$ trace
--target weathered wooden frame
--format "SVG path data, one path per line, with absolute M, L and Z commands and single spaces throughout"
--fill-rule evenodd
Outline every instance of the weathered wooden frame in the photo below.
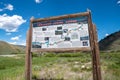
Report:
M 49 48 L 40 49 L 42 48 L 38 49 L 34 49 L 31 51 L 36 52 L 64 52 L 77 51 L 90 51 L 90 48 L 86 47 L 81 47 L 83 48 L 55 48 L 47 49 Z M 89 13 L 88 12 L 84 12 L 84 13 L 73 14 L 60 16 L 54 17 L 45 18 L 41 19 L 33 19 L 32 18 L 31 23 L 43 21 L 56 20 L 67 18 L 72 18 L 76 17 L 87 16 L 88 18 Z M 89 22 L 88 24 L 90 24 Z M 88 25 L 88 27 L 89 27 L 89 26 Z
M 32 80 L 32 72 L 31 68 L 32 64 L 32 52 L 66 52 L 81 51 L 91 51 L 92 53 L 92 57 L 93 73 L 93 80 L 102 80 L 101 76 L 100 61 L 99 50 L 97 36 L 96 26 L 92 23 L 91 14 L 90 10 L 89 12 L 88 10 L 87 12 L 75 14 L 65 15 L 64 16 L 52 17 L 40 19 L 31 19 L 30 22 L 30 28 L 27 33 L 26 48 L 26 62 L 25 60 L 26 64 L 25 66 L 26 68 L 26 72 L 25 74 L 26 80 Z M 32 51 L 31 52 L 32 38 L 32 24 L 33 22 L 37 22 L 49 20 L 54 20 L 67 18 L 72 17 L 79 17 L 81 16 L 87 16 L 88 18 L 88 26 L 90 41 L 90 48 L 82 47 L 84 48 L 73 48 L 59 49 L 61 48 L 57 49 L 54 48 L 50 49 L 39 49 Z

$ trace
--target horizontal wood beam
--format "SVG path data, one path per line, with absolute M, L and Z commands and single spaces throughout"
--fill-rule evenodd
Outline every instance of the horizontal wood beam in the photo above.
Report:
M 45 18 L 34 19 L 33 18 L 31 22 L 33 23 L 36 22 L 44 21 L 53 20 L 57 20 L 67 18 L 71 18 L 83 16 L 88 16 L 89 14 L 89 12 L 84 12 L 82 13 L 72 14 L 60 16 L 51 17 Z
M 35 48 L 37 49 L 32 49 L 32 52 L 72 52 L 76 51 L 74 52 L 83 51 L 91 51 L 90 47 L 84 47 L 80 48 L 50 48 L 52 49 L 44 48 L 45 49 L 41 48 L 43 49 L 39 49 Z

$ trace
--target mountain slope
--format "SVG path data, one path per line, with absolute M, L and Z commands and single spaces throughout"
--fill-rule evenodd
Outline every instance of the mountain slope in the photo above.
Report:
M 15 46 L 3 41 L 0 41 L 0 54 L 12 54 L 23 53 L 25 51 L 23 49 L 17 46 Z
M 113 33 L 110 35 L 106 37 L 99 42 L 99 46 L 100 50 L 105 51 L 120 51 L 120 31 Z

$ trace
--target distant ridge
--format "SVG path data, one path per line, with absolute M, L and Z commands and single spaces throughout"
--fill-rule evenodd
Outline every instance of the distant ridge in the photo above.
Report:
M 8 54 L 14 54 L 23 53 L 24 51 L 24 49 L 18 46 L 10 44 L 4 41 L 0 41 L 0 55 L 3 54 L 3 55 Z
M 24 50 L 25 50 L 26 46 L 27 45 L 13 45 L 16 46 Z
M 106 37 L 99 42 L 99 47 L 101 51 L 120 51 L 120 31 L 118 31 L 116 32 L 111 34 Z

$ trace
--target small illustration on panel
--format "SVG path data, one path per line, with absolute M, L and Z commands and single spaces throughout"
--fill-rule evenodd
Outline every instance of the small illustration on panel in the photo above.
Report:
M 42 31 L 46 31 L 48 29 L 44 27 L 43 26 Z
M 79 39 L 78 36 L 78 34 L 76 33 L 72 33 L 71 36 L 72 39 Z
M 49 37 L 45 37 L 45 39 L 44 37 L 45 41 L 49 41 Z
M 70 37 L 65 37 L 65 40 L 63 41 L 70 41 Z
M 68 29 L 63 29 L 63 32 L 66 33 L 68 32 Z
M 58 27 L 57 26 L 57 30 L 62 30 L 62 26 Z
M 84 41 L 82 42 L 83 46 L 88 46 L 88 41 Z
M 89 36 L 82 36 L 84 37 L 80 37 L 80 39 L 81 41 L 85 40 L 89 40 Z
M 38 42 L 32 42 L 32 48 L 42 48 L 42 45 Z
M 62 35 L 63 33 L 63 31 L 60 31 L 56 30 L 55 33 L 55 35 Z

